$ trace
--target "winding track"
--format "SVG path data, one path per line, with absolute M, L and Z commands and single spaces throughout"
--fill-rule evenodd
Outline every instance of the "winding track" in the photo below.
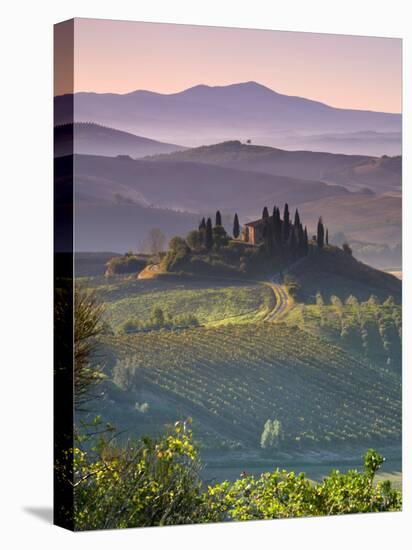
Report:
M 271 288 L 274 294 L 275 302 L 273 308 L 266 316 L 264 320 L 268 322 L 273 322 L 285 312 L 291 305 L 292 301 L 285 287 L 281 281 L 281 274 L 277 273 L 265 284 Z M 160 272 L 158 264 L 150 264 L 139 273 L 138 279 L 151 279 L 156 277 Z M 300 263 L 301 259 L 294 263 L 294 265 Z M 233 279 L 236 280 L 241 280 L 242 282 L 245 280 L 239 279 Z
M 275 295 L 275 304 L 273 309 L 269 313 L 264 320 L 271 322 L 275 321 L 280 315 L 286 311 L 290 304 L 290 298 L 284 286 L 280 282 L 280 275 L 274 275 L 271 280 L 269 284 L 273 291 Z
M 275 297 L 275 304 L 272 310 L 268 314 L 265 318 L 265 321 L 273 322 L 285 312 L 293 303 L 293 301 L 287 291 L 285 287 L 282 283 L 282 278 L 281 273 L 276 273 L 270 280 L 268 284 L 272 289 L 274 293 Z M 306 257 L 302 257 L 297 260 L 286 269 L 285 274 L 293 268 L 296 267 L 305 261 Z

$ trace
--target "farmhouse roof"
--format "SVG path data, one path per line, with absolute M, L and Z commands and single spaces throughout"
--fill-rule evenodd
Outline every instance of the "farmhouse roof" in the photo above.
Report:
M 249 226 L 253 226 L 251 227 L 257 226 L 264 223 L 264 221 L 261 217 L 260 219 L 253 221 L 245 223 L 244 225 Z M 268 218 L 269 222 L 272 217 L 272 216 Z

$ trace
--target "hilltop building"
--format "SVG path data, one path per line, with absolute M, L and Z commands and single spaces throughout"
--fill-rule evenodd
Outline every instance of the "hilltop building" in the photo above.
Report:
M 272 217 L 268 217 L 266 221 L 261 218 L 255 221 L 249 222 L 244 224 L 241 235 L 241 239 L 245 242 L 256 245 L 263 242 L 263 234 L 264 224 L 268 222 L 272 223 Z

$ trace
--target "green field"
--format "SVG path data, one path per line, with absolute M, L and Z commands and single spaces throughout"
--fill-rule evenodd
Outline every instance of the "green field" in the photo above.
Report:
M 83 284 L 96 290 L 100 301 L 104 303 L 106 311 L 106 319 L 114 330 L 118 329 L 126 320 L 136 318 L 143 322 L 147 322 L 150 318 L 154 307 L 160 307 L 172 316 L 193 314 L 202 326 L 225 323 L 235 323 L 253 322 L 264 318 L 275 302 L 273 293 L 269 287 L 255 282 L 230 281 L 218 279 L 184 280 L 171 277 L 165 277 L 146 281 L 117 276 L 107 280 L 103 277 L 98 277 L 82 279 Z

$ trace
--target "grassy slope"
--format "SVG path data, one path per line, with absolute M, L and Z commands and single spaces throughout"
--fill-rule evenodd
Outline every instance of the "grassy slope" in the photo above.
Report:
M 307 303 L 314 303 L 316 293 L 320 290 L 325 301 L 329 303 L 331 295 L 335 295 L 344 301 L 352 294 L 362 301 L 366 300 L 374 293 L 381 301 L 392 295 L 400 304 L 402 287 L 400 280 L 389 274 L 373 268 L 344 253 L 341 249 L 331 246 L 325 248 L 323 252 L 311 254 L 300 264 L 290 270 L 290 275 L 301 285 L 300 299 Z
M 106 318 L 115 331 L 126 319 L 137 318 L 144 323 L 150 319 L 154 307 L 158 306 L 173 316 L 193 314 L 202 325 L 218 324 L 236 322 L 252 322 L 263 318 L 273 306 L 274 297 L 270 288 L 259 283 L 247 282 L 227 281 L 220 279 L 206 279 L 188 280 L 171 277 L 167 277 L 150 280 L 135 280 L 127 277 L 117 276 L 107 280 L 103 278 L 91 278 L 83 281 L 87 286 L 95 288 L 101 301 L 105 304 Z

